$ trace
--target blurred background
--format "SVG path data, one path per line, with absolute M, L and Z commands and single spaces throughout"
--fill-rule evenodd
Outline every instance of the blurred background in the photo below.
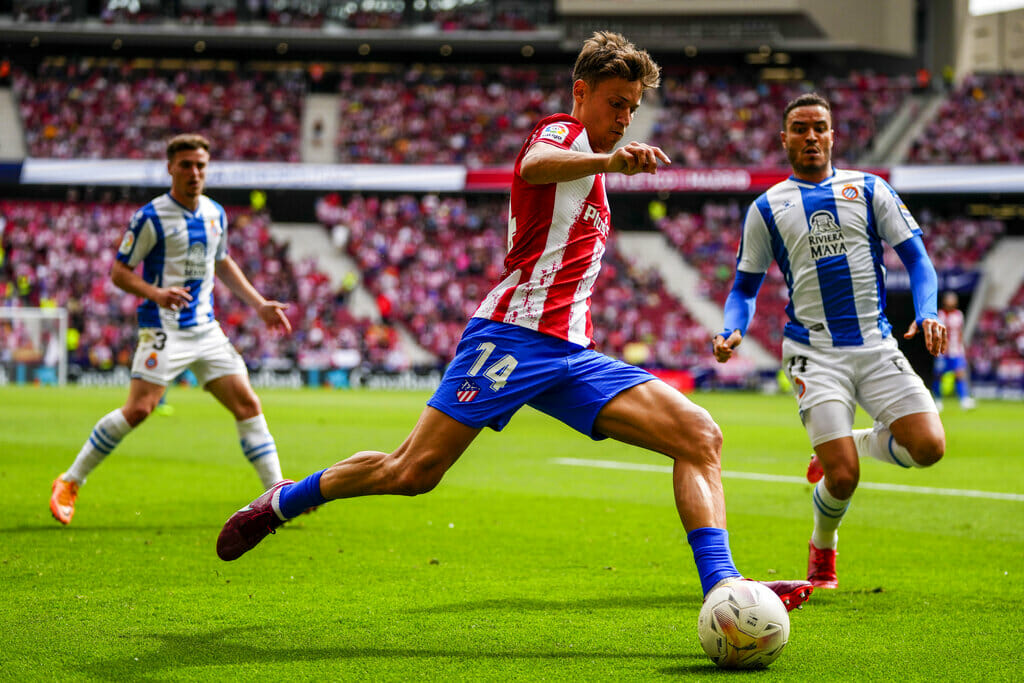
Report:
M 289 302 L 294 335 L 273 337 L 225 288 L 217 289 L 218 318 L 249 364 L 255 386 L 434 387 L 469 315 L 499 277 L 505 247 L 511 165 L 529 129 L 544 115 L 570 110 L 571 68 L 581 42 L 597 29 L 618 30 L 650 52 L 663 68 L 662 87 L 648 95 L 626 137 L 659 145 L 674 161 L 656 176 L 608 177 L 614 229 L 593 305 L 598 350 L 649 368 L 683 390 L 726 387 L 776 391 L 786 288 L 776 267 L 769 271 L 739 363 L 714 364 L 709 339 L 720 329 L 744 212 L 755 196 L 790 174 L 778 137 L 784 103 L 803 92 L 819 91 L 833 102 L 836 165 L 873 171 L 892 183 L 920 223 L 943 290 L 957 291 L 964 314 L 974 396 L 1021 399 L 1024 386 L 1024 2 L 933 0 L 464 0 L 0 0 L 0 383 L 125 384 L 136 341 L 135 300 L 109 283 L 112 259 L 133 211 L 169 186 L 164 150 L 167 139 L 180 132 L 201 132 L 214 143 L 206 192 L 228 209 L 230 252 L 265 296 Z M 901 332 L 914 317 L 908 278 L 893 251 L 886 249 L 888 317 Z M 904 348 L 924 380 L 931 382 L 932 364 L 918 339 Z

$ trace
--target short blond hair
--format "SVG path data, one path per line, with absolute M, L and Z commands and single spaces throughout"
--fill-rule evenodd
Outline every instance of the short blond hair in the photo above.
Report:
M 197 134 L 179 134 L 170 139 L 167 144 L 166 151 L 168 162 L 173 161 L 175 155 L 178 151 L 203 149 L 209 153 L 210 149 L 210 143 L 204 136 Z
M 606 79 L 618 77 L 630 82 L 639 81 L 644 90 L 656 88 L 660 85 L 660 68 L 645 50 L 641 50 L 619 33 L 607 31 L 596 31 L 593 36 L 584 42 L 573 69 L 573 81 L 582 80 L 592 87 Z

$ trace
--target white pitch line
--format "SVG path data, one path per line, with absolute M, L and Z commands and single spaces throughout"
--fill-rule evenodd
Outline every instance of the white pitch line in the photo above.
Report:
M 922 487 L 883 483 L 861 482 L 857 488 L 929 495 L 975 498 L 1024 502 L 1024 494 L 992 492 L 974 490 Z M 555 458 L 551 462 L 558 465 L 607 469 L 667 473 L 673 472 L 671 466 L 586 459 L 566 458 Z M 802 477 L 730 471 L 722 471 L 722 478 L 730 478 L 800 484 L 807 484 L 806 479 Z

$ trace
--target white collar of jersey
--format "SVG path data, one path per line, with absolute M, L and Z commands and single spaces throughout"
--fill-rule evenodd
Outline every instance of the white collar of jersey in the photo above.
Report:
M 788 178 L 795 183 L 802 186 L 811 188 L 820 186 L 832 182 L 837 174 L 837 170 L 833 165 L 831 174 L 823 180 L 818 183 L 815 183 L 797 178 L 793 174 Z
M 170 192 L 167 192 L 166 195 L 172 202 L 186 212 L 194 216 L 198 216 L 200 214 L 200 210 L 202 206 L 201 196 L 196 208 L 194 211 L 190 209 L 177 200 L 173 196 Z

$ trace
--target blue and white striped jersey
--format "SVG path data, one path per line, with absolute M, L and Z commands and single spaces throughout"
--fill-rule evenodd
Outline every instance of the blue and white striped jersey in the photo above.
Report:
M 199 205 L 194 214 L 166 193 L 154 199 L 136 212 L 122 241 L 116 259 L 133 269 L 142 261 L 144 281 L 159 287 L 179 286 L 188 289 L 194 299 L 178 311 L 159 307 L 152 300 L 145 300 L 138 308 L 138 326 L 171 329 L 194 328 L 215 322 L 213 295 L 215 276 L 215 262 L 227 258 L 227 218 L 222 206 L 204 195 L 200 196 Z
M 870 173 L 836 169 L 831 176 L 817 185 L 792 177 L 772 187 L 753 202 L 747 214 L 737 257 L 737 270 L 753 273 L 765 273 L 774 257 L 789 288 L 790 301 L 786 308 L 789 319 L 783 332 L 786 337 L 816 347 L 860 346 L 879 342 L 891 334 L 891 325 L 882 312 L 885 304 L 885 272 L 882 239 L 893 247 L 922 232 L 898 194 L 882 179 Z

